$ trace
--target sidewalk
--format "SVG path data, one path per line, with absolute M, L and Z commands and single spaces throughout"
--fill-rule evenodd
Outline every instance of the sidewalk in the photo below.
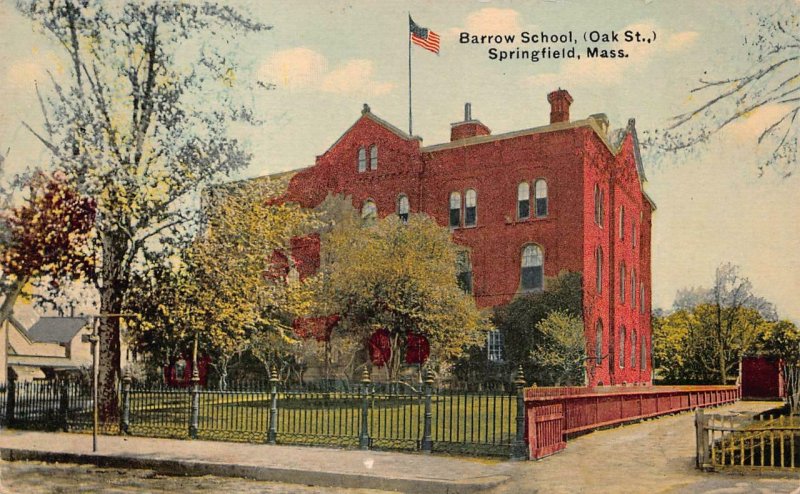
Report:
M 478 492 L 496 487 L 508 480 L 517 462 L 491 462 L 433 455 L 331 449 L 327 448 L 268 445 L 113 436 L 99 436 L 98 453 L 92 453 L 92 435 L 71 433 L 56 433 L 4 430 L 0 432 L 0 456 L 5 460 L 30 460 L 71 463 L 86 463 L 117 468 L 146 468 L 169 474 L 230 476 L 329 487 L 364 488 L 406 492 L 451 493 Z

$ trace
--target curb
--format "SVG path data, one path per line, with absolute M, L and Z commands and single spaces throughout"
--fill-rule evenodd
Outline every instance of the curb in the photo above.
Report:
M 457 494 L 479 492 L 494 488 L 509 480 L 508 476 L 500 475 L 457 480 L 449 480 L 430 478 L 396 478 L 350 473 L 293 469 L 265 466 L 246 465 L 192 460 L 164 459 L 126 455 L 87 454 L 43 451 L 2 447 L 0 451 L 0 459 L 7 461 L 40 461 L 50 463 L 92 464 L 101 467 L 141 469 L 150 469 L 163 474 L 193 476 L 213 475 L 221 477 L 239 477 L 257 480 L 328 487 L 353 488 L 361 488 L 412 493 Z

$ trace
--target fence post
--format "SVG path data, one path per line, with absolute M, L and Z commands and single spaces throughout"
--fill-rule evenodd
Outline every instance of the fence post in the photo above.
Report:
M 362 395 L 362 405 L 361 428 L 359 438 L 359 448 L 363 450 L 369 449 L 370 438 L 369 435 L 368 410 L 369 402 L 369 391 L 370 377 L 367 368 L 365 367 L 363 372 L 361 381 L 362 387 L 361 391 Z
M 190 416 L 189 435 L 191 439 L 197 439 L 198 435 L 199 422 L 200 380 L 197 365 L 192 365 L 191 386 L 191 403 Z
M 525 430 L 525 409 L 524 394 L 525 378 L 522 365 L 519 365 L 514 383 L 516 391 L 517 406 L 516 419 L 516 433 L 514 443 L 512 446 L 512 458 L 519 459 L 526 459 L 528 457 L 524 434 Z
M 705 420 L 703 408 L 698 408 L 695 412 L 696 444 L 696 468 L 702 469 L 706 462 L 706 455 L 708 444 L 708 434 L 705 425 Z
M 424 413 L 423 436 L 421 446 L 422 451 L 426 453 L 432 453 L 432 409 L 431 405 L 432 397 L 432 387 L 434 382 L 432 370 L 428 369 L 426 370 L 425 389 L 425 402 Z
M 68 410 L 69 406 L 68 383 L 66 380 L 59 380 L 59 419 L 61 424 L 61 428 L 64 432 L 68 432 Z
M 130 398 L 132 378 L 128 369 L 126 369 L 122 379 L 122 409 L 120 430 L 123 435 L 128 435 L 130 430 Z
M 274 364 L 270 368 L 269 374 L 270 390 L 269 430 L 268 428 L 267 443 L 270 444 L 276 444 L 277 434 L 277 384 L 279 380 L 277 370 Z
M 6 426 L 13 427 L 15 419 L 16 386 L 17 382 L 15 373 L 9 370 L 7 387 L 6 408 L 5 419 L 6 417 Z

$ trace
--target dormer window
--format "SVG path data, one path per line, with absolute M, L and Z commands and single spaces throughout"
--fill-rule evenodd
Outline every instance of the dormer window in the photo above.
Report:
M 378 166 L 378 150 L 377 145 L 373 145 L 370 149 L 370 169 L 373 170 L 377 170 Z
M 397 214 L 401 221 L 406 222 L 408 221 L 409 214 L 410 210 L 410 206 L 408 197 L 404 194 L 400 194 L 398 198 L 397 209 Z
M 366 155 L 366 149 L 362 146 L 358 151 L 358 172 L 360 173 L 365 172 L 367 168 Z

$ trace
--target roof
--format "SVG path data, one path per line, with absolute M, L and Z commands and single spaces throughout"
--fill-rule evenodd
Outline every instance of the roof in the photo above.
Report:
M 43 317 L 27 331 L 28 338 L 34 342 L 44 342 L 67 343 L 71 341 L 80 330 L 86 326 L 89 322 L 87 318 L 79 317 Z

